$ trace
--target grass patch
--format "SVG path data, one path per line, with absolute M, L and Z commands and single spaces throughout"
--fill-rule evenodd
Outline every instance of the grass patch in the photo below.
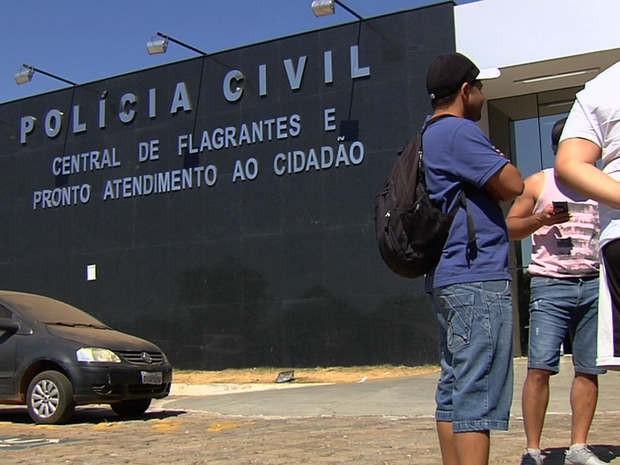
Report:
M 234 384 L 259 383 L 274 383 L 280 372 L 295 370 L 295 382 L 302 383 L 334 383 L 357 382 L 364 380 L 380 379 L 413 376 L 431 373 L 439 371 L 439 366 L 435 365 L 414 366 L 378 365 L 374 366 L 336 367 L 321 367 L 309 368 L 261 367 L 245 369 L 229 369 L 216 371 L 194 370 L 174 370 L 174 383 L 193 384 L 228 383 Z

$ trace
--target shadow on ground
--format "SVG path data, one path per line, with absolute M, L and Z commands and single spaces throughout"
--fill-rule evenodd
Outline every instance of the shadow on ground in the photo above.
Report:
M 620 456 L 620 446 L 616 445 L 598 444 L 591 444 L 590 447 L 593 452 L 604 462 L 608 463 Z M 544 457 L 543 465 L 564 465 L 565 461 L 565 454 L 568 448 L 547 448 L 542 450 L 542 454 Z
M 66 424 L 71 425 L 82 424 L 118 423 L 125 422 L 148 421 L 156 419 L 159 420 L 178 416 L 187 412 L 180 410 L 159 410 L 151 412 L 149 411 L 142 415 L 134 417 L 122 417 L 117 415 L 108 407 L 77 407 L 74 414 Z M 18 424 L 34 424 L 28 413 L 27 408 L 22 406 L 16 406 L 4 407 L 0 411 L 0 422 L 8 422 Z

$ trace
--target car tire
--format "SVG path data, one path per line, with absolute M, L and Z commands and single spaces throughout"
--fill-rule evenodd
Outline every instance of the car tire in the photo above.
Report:
M 46 371 L 35 376 L 29 385 L 27 393 L 27 403 L 28 413 L 35 423 L 42 424 L 60 424 L 65 422 L 73 414 L 75 407 L 75 402 L 73 396 L 73 389 L 70 380 L 62 373 L 55 371 Z
M 133 400 L 129 400 L 117 402 L 110 405 L 112 409 L 117 415 L 122 416 L 128 417 L 139 416 L 145 413 L 149 407 L 151 403 L 151 399 L 135 399 Z

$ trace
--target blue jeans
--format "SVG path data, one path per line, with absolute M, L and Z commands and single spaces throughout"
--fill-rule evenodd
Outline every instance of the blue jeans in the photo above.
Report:
M 439 346 L 442 369 L 436 395 L 436 420 L 450 422 L 454 432 L 463 432 L 497 430 L 507 430 L 513 393 L 512 339 L 512 299 L 509 280 L 465 283 L 433 289 L 430 295 L 431 302 L 439 321 Z
M 597 277 L 591 278 L 556 278 L 533 276 L 531 282 L 530 323 L 528 350 L 528 368 L 547 370 L 555 374 L 559 371 L 560 355 L 560 348 L 567 335 L 571 336 L 574 368 L 576 372 L 596 375 L 605 373 L 605 369 L 596 368 L 597 344 L 598 304 L 599 281 Z

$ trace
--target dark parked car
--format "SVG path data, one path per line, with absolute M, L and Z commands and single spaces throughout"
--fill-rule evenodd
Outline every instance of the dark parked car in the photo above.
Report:
M 56 424 L 65 422 L 73 413 L 76 405 L 93 404 L 109 404 L 114 412 L 123 416 L 139 416 L 149 408 L 152 399 L 165 397 L 169 394 L 172 380 L 172 368 L 162 351 L 153 343 L 112 329 L 88 314 L 70 305 L 44 296 L 8 291 L 0 291 L 0 404 L 26 404 L 31 418 L 37 423 Z

